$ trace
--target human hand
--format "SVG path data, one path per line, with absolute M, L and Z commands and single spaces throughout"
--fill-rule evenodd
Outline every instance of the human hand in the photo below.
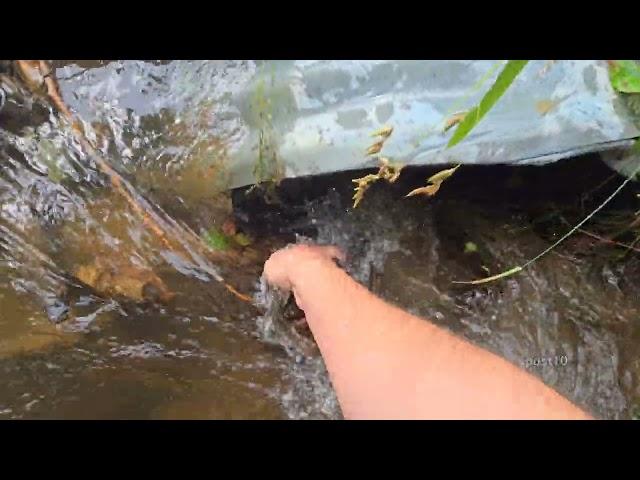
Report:
M 318 270 L 326 267 L 335 268 L 334 260 L 345 261 L 345 254 L 336 246 L 323 246 L 303 244 L 298 244 L 285 247 L 273 253 L 265 263 L 263 274 L 267 282 L 284 291 L 291 291 L 302 276 L 317 276 Z

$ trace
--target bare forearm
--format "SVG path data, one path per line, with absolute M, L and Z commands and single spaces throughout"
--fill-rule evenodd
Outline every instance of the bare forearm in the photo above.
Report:
M 314 267 L 315 276 L 300 275 L 292 286 L 300 307 L 305 311 L 308 323 L 321 350 L 345 415 L 349 418 L 589 418 L 584 413 L 540 381 L 497 356 L 475 346 L 424 320 L 411 315 L 378 299 L 337 267 L 326 263 Z

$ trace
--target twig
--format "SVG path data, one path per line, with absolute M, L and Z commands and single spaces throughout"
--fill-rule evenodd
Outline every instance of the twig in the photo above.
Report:
M 632 243 L 631 245 L 616 241 L 611 239 L 605 238 L 593 233 L 582 229 L 578 229 L 578 231 L 586 235 L 603 242 L 609 244 L 615 245 L 640 253 L 640 249 L 634 247 Z

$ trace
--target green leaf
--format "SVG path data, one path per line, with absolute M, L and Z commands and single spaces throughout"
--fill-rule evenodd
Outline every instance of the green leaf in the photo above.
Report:
M 464 119 L 458 126 L 448 144 L 446 148 L 450 148 L 462 141 L 496 103 L 509 87 L 528 62 L 528 60 L 509 60 L 498 76 L 495 82 L 481 100 L 478 105 L 468 112 Z
M 222 233 L 218 231 L 214 228 L 212 228 L 203 235 L 203 239 L 207 245 L 213 249 L 222 251 L 226 250 L 230 248 L 229 242 L 226 236 Z
M 626 93 L 640 93 L 640 65 L 635 60 L 614 60 L 609 62 L 609 76 L 613 88 L 619 92 Z

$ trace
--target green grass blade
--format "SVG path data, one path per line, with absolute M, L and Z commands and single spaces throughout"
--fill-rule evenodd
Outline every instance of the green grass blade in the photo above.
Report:
M 528 60 L 509 60 L 488 92 L 483 97 L 478 105 L 468 112 L 464 119 L 458 126 L 448 144 L 446 148 L 450 148 L 462 141 L 496 103 L 509 87 L 528 62 Z
M 518 266 L 513 268 L 496 275 L 476 280 L 468 281 L 454 281 L 451 283 L 460 284 L 477 285 L 490 282 L 513 275 L 523 270 L 522 266 Z

